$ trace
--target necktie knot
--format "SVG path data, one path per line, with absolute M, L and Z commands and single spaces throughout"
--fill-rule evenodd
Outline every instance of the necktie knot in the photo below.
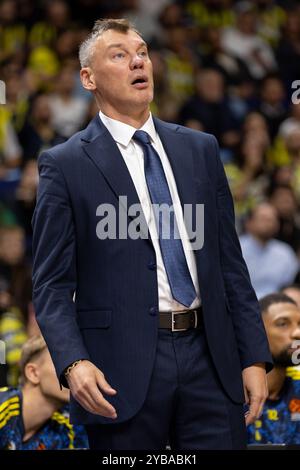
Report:
M 140 130 L 138 130 L 134 133 L 133 138 L 133 139 L 140 143 L 142 145 L 151 144 L 150 137 L 148 133 L 144 131 Z

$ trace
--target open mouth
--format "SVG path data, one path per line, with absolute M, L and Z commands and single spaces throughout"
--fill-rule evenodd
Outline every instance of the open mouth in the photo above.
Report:
M 130 83 L 137 88 L 143 88 L 147 86 L 148 81 L 146 77 L 139 77 L 132 81 L 134 82 Z

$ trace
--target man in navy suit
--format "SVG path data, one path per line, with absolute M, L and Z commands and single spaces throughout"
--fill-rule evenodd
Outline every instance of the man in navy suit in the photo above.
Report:
M 152 117 L 149 106 L 153 98 L 152 67 L 146 44 L 138 32 L 124 20 L 97 20 L 92 32 L 80 48 L 82 86 L 94 94 L 100 111 L 87 127 L 64 143 L 44 152 L 39 159 L 40 180 L 36 208 L 33 219 L 34 237 L 33 295 L 37 319 L 52 356 L 60 382 L 69 386 L 72 395 L 71 422 L 86 424 L 91 449 L 164 449 L 167 442 L 175 449 L 242 449 L 246 442 L 246 426 L 260 415 L 267 394 L 266 373 L 272 366 L 267 342 L 256 299 L 235 231 L 233 206 L 215 138 L 207 134 L 164 122 Z M 185 222 L 184 211 L 186 207 L 192 208 L 191 224 L 197 239 L 202 231 L 204 244 L 195 244 Z M 172 234 L 164 237 L 165 219 L 154 207 L 175 207 L 168 220 Z M 199 222 L 196 209 L 204 206 L 204 221 Z M 136 205 L 141 208 L 139 217 L 133 217 Z M 244 414 L 244 403 L 249 403 L 249 412 Z

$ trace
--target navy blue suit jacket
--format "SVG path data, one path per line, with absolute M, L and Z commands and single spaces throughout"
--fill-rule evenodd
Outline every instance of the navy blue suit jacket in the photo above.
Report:
M 158 293 L 155 252 L 150 239 L 99 239 L 95 233 L 99 218 L 95 212 L 101 203 L 113 204 L 118 214 L 118 197 L 126 194 L 129 205 L 140 202 L 128 170 L 115 142 L 97 115 L 86 128 L 65 142 L 43 153 L 39 159 L 40 179 L 36 207 L 33 219 L 33 253 L 34 257 L 33 276 L 33 298 L 38 322 L 49 348 L 59 379 L 63 382 L 63 370 L 78 358 L 88 358 L 103 371 L 108 382 L 118 391 L 117 396 L 107 398 L 117 408 L 118 423 L 133 417 L 141 407 L 145 398 L 154 362 L 158 330 Z M 245 400 L 240 370 L 255 363 L 266 362 L 270 368 L 271 359 L 256 297 L 251 284 L 235 230 L 232 199 L 219 155 L 216 140 L 213 136 L 155 119 L 156 128 L 170 161 L 182 204 L 204 204 L 204 247 L 195 253 L 203 310 L 205 330 L 211 355 L 223 387 L 234 402 L 241 403 Z M 71 421 L 85 423 L 112 423 L 109 419 L 89 413 L 71 399 Z

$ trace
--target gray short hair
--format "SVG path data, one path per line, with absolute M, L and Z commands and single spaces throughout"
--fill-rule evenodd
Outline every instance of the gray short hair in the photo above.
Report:
M 80 44 L 79 49 L 79 59 L 81 68 L 90 66 L 94 48 L 96 40 L 105 32 L 109 30 L 114 30 L 126 34 L 129 30 L 133 31 L 142 37 L 139 31 L 126 19 L 101 19 L 96 21 L 93 28 L 91 32 L 84 41 Z

